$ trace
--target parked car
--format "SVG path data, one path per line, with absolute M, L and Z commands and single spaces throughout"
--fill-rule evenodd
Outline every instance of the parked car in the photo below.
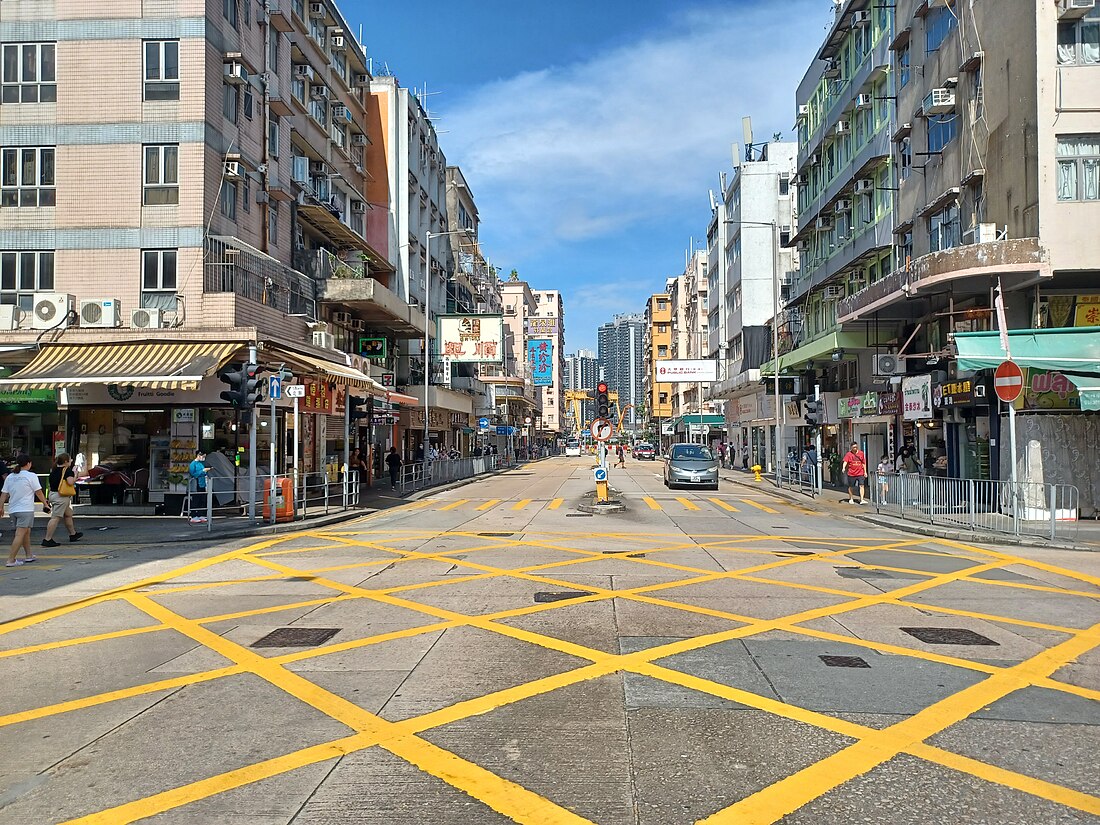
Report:
M 664 484 L 671 489 L 677 486 L 695 486 L 715 490 L 719 490 L 718 461 L 716 455 L 710 447 L 696 444 L 675 444 L 670 447 L 664 473 Z
M 645 443 L 641 443 L 635 445 L 632 451 L 632 457 L 637 460 L 643 459 L 656 460 L 656 452 L 652 444 Z

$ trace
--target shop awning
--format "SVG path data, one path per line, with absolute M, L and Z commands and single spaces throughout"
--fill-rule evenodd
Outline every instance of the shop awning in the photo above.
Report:
M 1022 367 L 1063 372 L 1078 386 L 1082 410 L 1100 410 L 1100 327 L 1012 330 L 1008 332 L 1009 345 L 1013 361 Z M 999 332 L 956 333 L 955 342 L 958 353 L 958 366 L 960 370 L 994 369 L 1006 359 Z
M 387 400 L 391 402 L 406 406 L 415 406 L 422 405 L 421 400 L 413 396 L 394 391 L 389 391 L 386 395 Z
M 725 420 L 724 415 L 714 414 L 687 414 L 676 419 L 676 427 L 682 424 L 716 426 L 724 426 Z
M 855 350 L 867 347 L 867 338 L 866 331 L 855 332 L 835 331 L 812 341 L 780 356 L 779 363 L 781 375 L 793 367 L 800 367 L 809 361 L 829 361 L 835 351 L 848 349 Z M 760 371 L 762 375 L 773 375 L 774 360 L 770 359 L 761 364 Z
M 213 374 L 228 362 L 243 345 L 239 342 L 146 342 L 128 343 L 46 345 L 28 365 L 10 378 L 0 380 L 0 387 L 12 389 L 39 389 L 72 387 L 84 384 L 116 384 L 159 389 L 195 389 L 203 379 Z
M 268 360 L 284 358 L 288 362 L 312 369 L 340 384 L 345 384 L 351 387 L 369 390 L 371 394 L 380 397 L 386 397 L 388 391 L 377 381 L 361 371 L 348 365 L 293 351 L 276 348 Z

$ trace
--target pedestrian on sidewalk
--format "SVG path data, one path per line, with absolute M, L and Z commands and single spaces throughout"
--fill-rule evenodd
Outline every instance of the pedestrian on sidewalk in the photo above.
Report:
M 818 466 L 818 457 L 816 446 L 812 443 L 808 443 L 802 455 L 800 465 L 800 471 L 803 478 L 807 479 L 810 485 L 816 488 L 816 482 Z
M 878 491 L 878 504 L 883 505 L 887 503 L 890 486 L 890 476 L 893 470 L 889 456 L 884 453 L 881 458 L 876 470 L 876 476 Z
M 852 442 L 850 449 L 842 459 L 842 470 L 847 476 L 848 504 L 854 504 L 853 495 L 853 489 L 858 493 L 860 506 L 867 503 L 864 497 L 864 489 L 867 472 L 867 461 L 864 453 L 856 442 Z
M 625 468 L 625 450 L 622 444 L 618 444 L 616 448 L 617 462 L 617 467 Z
M 64 522 L 71 542 L 77 542 L 84 534 L 77 531 L 74 524 L 72 500 L 76 493 L 75 482 L 75 473 L 71 457 L 66 453 L 61 453 L 56 457 L 54 466 L 49 475 L 49 490 L 48 499 L 51 509 L 51 516 L 41 546 L 49 548 L 60 546 L 53 537 L 59 525 Z
M 206 453 L 201 449 L 196 451 L 195 457 L 188 467 L 189 480 L 195 485 L 190 494 L 188 511 L 190 516 L 189 523 L 195 524 L 208 522 L 205 513 L 205 507 L 207 476 L 210 468 L 205 465 Z
M 14 466 L 6 478 L 0 496 L 0 519 L 4 514 L 5 505 L 10 502 L 9 513 L 14 529 L 14 535 L 6 566 L 13 567 L 37 561 L 37 557 L 32 554 L 30 543 L 30 533 L 34 518 L 34 503 L 36 498 L 43 503 L 45 512 L 49 512 L 50 507 L 35 473 L 31 470 L 32 462 L 28 454 L 20 454 L 16 457 Z M 19 548 L 23 549 L 25 558 L 17 559 Z
M 390 449 L 385 461 L 388 468 L 391 482 L 391 489 L 396 489 L 398 481 L 402 461 L 395 446 Z
M 726 446 L 725 442 L 720 442 L 718 445 L 718 454 L 720 465 L 723 469 L 726 468 Z

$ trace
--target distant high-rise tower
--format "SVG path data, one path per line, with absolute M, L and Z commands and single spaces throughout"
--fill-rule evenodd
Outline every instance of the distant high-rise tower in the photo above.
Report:
M 585 349 L 579 349 L 576 353 L 565 356 L 565 388 L 571 390 L 587 390 L 592 393 L 599 380 L 599 364 L 595 352 Z M 595 416 L 595 405 L 594 400 L 582 402 L 581 413 L 583 421 L 578 422 L 578 426 L 583 426 L 586 422 L 590 422 Z
M 609 388 L 618 392 L 620 406 L 635 405 L 625 418 L 625 423 L 635 426 L 638 422 L 637 407 L 645 404 L 643 381 L 645 371 L 644 348 L 644 317 L 640 314 L 621 314 L 613 317 L 612 321 L 600 326 L 598 330 L 598 359 L 602 378 L 609 384 Z

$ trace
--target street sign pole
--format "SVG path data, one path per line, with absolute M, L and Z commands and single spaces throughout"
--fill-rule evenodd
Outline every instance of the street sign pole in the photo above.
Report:
M 270 397 L 269 443 L 269 474 L 270 478 L 268 495 L 271 524 L 275 524 L 276 520 L 275 494 L 276 488 L 276 450 L 277 444 L 276 419 L 276 399 L 274 393 L 269 393 Z
M 300 452 L 301 438 L 299 414 L 299 398 L 296 394 L 293 401 L 294 438 L 293 457 L 294 465 L 293 469 L 294 485 L 295 492 L 299 489 L 300 479 Z M 302 500 L 304 504 L 304 494 Z
M 1019 490 L 1018 485 L 1015 401 L 1023 391 L 1023 373 L 1019 366 L 1011 361 L 1007 332 L 1002 311 L 999 315 L 1002 345 L 1006 353 L 1006 360 L 997 367 L 994 374 L 994 390 L 1000 400 L 1008 405 L 1010 472 L 1011 493 L 1013 498 L 1013 514 L 1014 534 L 1019 535 Z
M 821 403 L 821 388 L 820 384 L 815 384 L 814 396 L 822 419 L 815 429 L 815 451 L 817 458 L 814 466 L 814 470 L 816 477 L 815 485 L 817 494 L 821 496 L 822 490 L 822 478 L 823 474 L 822 455 L 822 429 L 825 423 L 824 407 Z
M 258 411 L 254 406 L 248 410 L 250 419 L 249 433 L 248 512 L 250 526 L 256 524 L 256 487 L 258 478 L 257 471 L 257 435 L 259 430 Z M 249 345 L 249 364 L 256 364 L 258 357 L 257 346 Z

